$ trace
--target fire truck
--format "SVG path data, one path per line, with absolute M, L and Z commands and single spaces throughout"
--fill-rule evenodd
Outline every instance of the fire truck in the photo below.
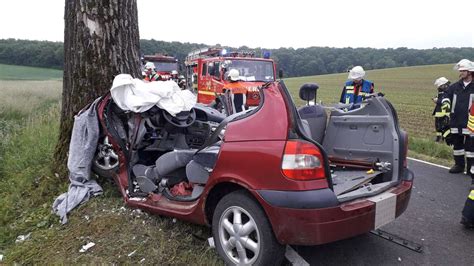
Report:
M 261 58 L 256 58 L 254 52 L 249 51 L 229 52 L 222 48 L 211 48 L 202 49 L 189 53 L 185 60 L 186 71 L 187 87 L 192 88 L 197 94 L 198 103 L 209 104 L 213 102 L 219 94 L 224 93 L 224 86 L 229 83 L 228 76 L 230 70 L 235 69 L 239 71 L 239 81 L 246 90 L 246 104 L 249 106 L 258 106 L 260 98 L 258 87 L 267 82 L 275 81 L 276 77 L 276 70 L 274 62 L 269 57 L 268 52 Z
M 157 53 L 153 55 L 144 55 L 142 58 L 142 62 L 143 66 L 142 67 L 144 68 L 144 65 L 148 62 L 153 62 L 155 66 L 155 69 L 157 73 L 161 78 L 161 80 L 168 80 L 172 78 L 172 73 L 170 72 L 174 71 L 178 72 L 178 61 L 179 60 L 174 57 Z M 143 72 L 145 70 L 143 69 L 142 69 Z

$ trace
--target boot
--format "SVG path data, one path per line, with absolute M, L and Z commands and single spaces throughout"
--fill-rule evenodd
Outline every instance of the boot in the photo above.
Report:
M 474 224 L 473 222 L 468 220 L 466 217 L 462 216 L 462 218 L 460 222 L 463 226 L 464 225 L 465 228 L 470 229 L 474 229 Z
M 449 169 L 449 173 L 455 174 L 459 173 L 463 173 L 464 171 L 464 166 L 459 165 L 455 164 L 454 166 Z

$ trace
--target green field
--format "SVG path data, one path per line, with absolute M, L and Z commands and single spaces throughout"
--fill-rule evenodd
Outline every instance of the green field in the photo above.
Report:
M 62 79 L 63 74 L 62 70 L 51 69 L 34 67 L 12 65 L 0 64 L 0 80 L 47 80 Z
M 99 180 L 104 186 L 106 195 L 94 199 L 70 213 L 70 224 L 62 226 L 55 215 L 51 214 L 51 205 L 55 197 L 67 189 L 68 177 L 55 175 L 51 163 L 53 151 L 58 135 L 61 87 L 61 71 L 34 68 L 37 80 L 27 80 L 15 75 L 31 68 L 0 65 L 0 254 L 5 255 L 4 262 L 9 265 L 17 262 L 23 264 L 135 264 L 145 259 L 145 264 L 190 264 L 211 265 L 220 264 L 215 251 L 209 248 L 205 239 L 210 236 L 208 228 L 194 225 L 164 217 L 146 215 L 123 207 L 123 202 L 115 187 L 103 180 Z M 411 134 L 410 149 L 419 156 L 428 155 L 431 161 L 450 158 L 450 150 L 448 146 L 433 143 L 433 119 L 431 115 L 433 105 L 431 98 L 437 93 L 433 83 L 436 78 L 443 75 L 454 81 L 457 74 L 449 64 L 368 71 L 368 78 L 375 82 L 376 90 L 384 92 L 397 109 L 403 127 Z M 326 104 L 337 102 L 347 74 L 340 74 L 284 79 L 295 100 L 300 85 L 307 82 L 316 82 L 321 86 L 317 97 Z M 89 252 L 79 253 L 79 248 L 90 241 L 97 244 Z M 30 239 L 15 245 L 16 236 L 31 233 Z M 134 256 L 127 256 L 134 251 Z

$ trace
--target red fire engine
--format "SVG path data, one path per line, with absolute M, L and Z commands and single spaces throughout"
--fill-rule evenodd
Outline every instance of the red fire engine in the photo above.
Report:
M 275 81 L 276 77 L 275 66 L 274 62 L 270 59 L 268 54 L 261 58 L 256 58 L 253 52 L 228 52 L 222 48 L 205 48 L 189 53 L 185 62 L 186 68 L 187 84 L 188 88 L 194 88 L 198 96 L 198 102 L 208 104 L 214 101 L 217 95 L 222 94 L 224 86 L 229 83 L 228 74 L 231 69 L 235 69 L 239 71 L 239 79 L 242 86 L 247 89 L 246 102 L 248 106 L 255 106 L 259 104 L 260 96 L 259 97 L 258 87 L 269 81 Z
M 161 54 L 158 53 L 154 55 L 144 55 L 142 58 L 143 67 L 148 62 L 152 62 L 155 66 L 156 73 L 160 76 L 161 80 L 168 80 L 172 78 L 172 72 L 175 71 L 178 73 L 178 61 L 179 60 L 174 57 Z

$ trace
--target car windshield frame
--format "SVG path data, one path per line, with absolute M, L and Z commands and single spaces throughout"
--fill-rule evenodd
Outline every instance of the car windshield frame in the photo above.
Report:
M 233 58 L 231 59 L 227 59 L 223 62 L 224 74 L 224 79 L 228 79 L 228 74 L 231 69 L 237 69 L 239 72 L 239 78 L 241 81 L 256 82 L 272 82 L 276 80 L 273 61 L 262 60 L 240 59 Z

